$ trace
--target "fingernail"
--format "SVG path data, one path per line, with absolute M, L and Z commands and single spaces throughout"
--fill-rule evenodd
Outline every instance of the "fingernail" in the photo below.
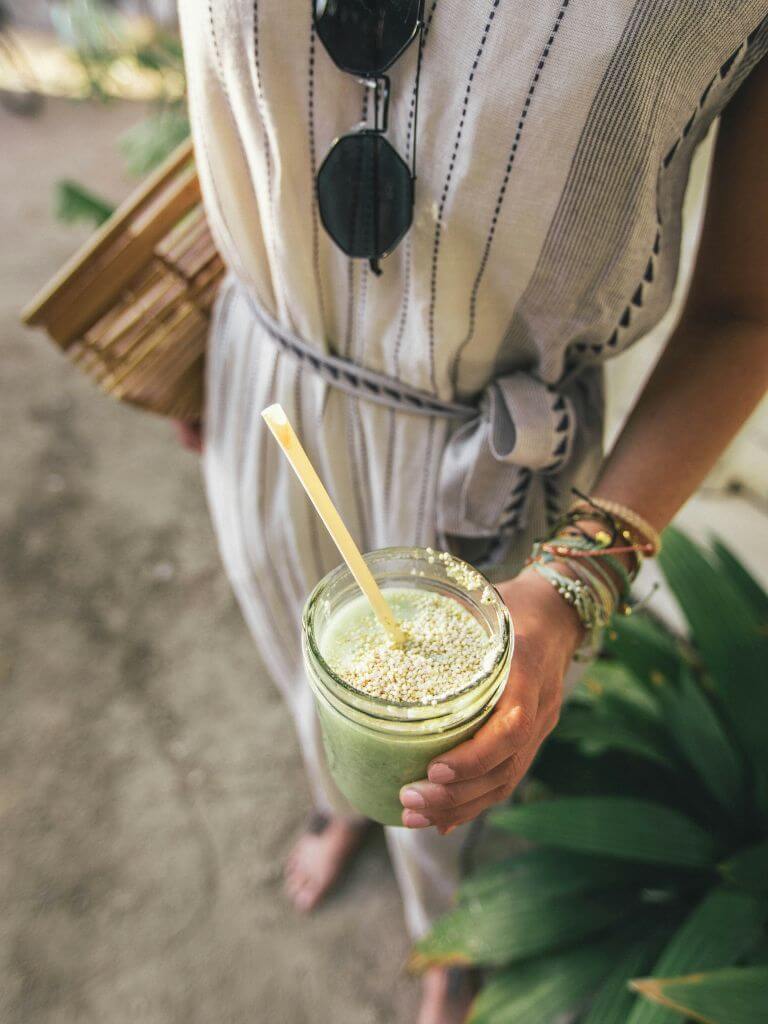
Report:
M 406 827 L 410 827 L 417 828 L 429 826 L 432 823 L 423 815 L 410 810 L 405 812 L 403 819 Z
M 449 783 L 455 780 L 456 776 L 456 772 L 446 764 L 440 763 L 435 763 L 429 769 L 428 774 L 428 778 L 430 782 L 441 784 Z
M 426 801 L 420 792 L 412 788 L 406 788 L 400 795 L 400 800 L 404 807 L 418 809 L 426 807 Z

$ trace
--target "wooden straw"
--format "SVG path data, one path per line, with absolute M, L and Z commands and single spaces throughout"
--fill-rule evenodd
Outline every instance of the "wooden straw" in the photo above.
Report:
M 262 411 L 262 416 L 284 452 L 357 583 L 370 603 L 380 623 L 396 646 L 401 646 L 405 639 L 404 635 L 362 555 L 345 525 L 295 433 L 282 407 L 277 403 Z

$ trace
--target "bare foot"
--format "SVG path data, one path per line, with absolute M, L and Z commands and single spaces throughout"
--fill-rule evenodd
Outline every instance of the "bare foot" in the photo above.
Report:
M 417 1024 L 464 1024 L 474 995 L 474 990 L 467 971 L 455 968 L 451 969 L 435 967 L 427 969 L 422 978 L 422 1000 Z
M 342 817 L 329 818 L 322 828 L 311 829 L 303 834 L 290 853 L 285 866 L 285 891 L 297 910 L 306 913 L 313 910 L 337 879 L 349 858 L 357 848 L 369 824 L 367 821 L 351 821 Z

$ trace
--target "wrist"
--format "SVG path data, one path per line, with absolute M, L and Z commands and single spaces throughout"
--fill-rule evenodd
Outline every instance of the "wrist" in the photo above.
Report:
M 572 655 L 586 640 L 586 630 L 576 609 L 562 598 L 551 585 L 529 566 L 521 571 L 517 577 L 500 585 L 499 589 L 503 599 L 513 613 L 516 632 L 528 633 L 542 628 L 551 633 L 553 628 Z M 525 589 L 525 597 L 521 594 L 513 600 L 521 587 Z

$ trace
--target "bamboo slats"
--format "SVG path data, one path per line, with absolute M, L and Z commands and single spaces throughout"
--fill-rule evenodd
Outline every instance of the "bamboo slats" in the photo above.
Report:
M 179 147 L 126 201 L 21 313 L 26 325 L 44 327 L 53 342 L 106 392 L 123 401 L 173 418 L 197 419 L 202 413 L 205 348 L 210 312 L 224 269 L 206 221 L 190 141 Z

